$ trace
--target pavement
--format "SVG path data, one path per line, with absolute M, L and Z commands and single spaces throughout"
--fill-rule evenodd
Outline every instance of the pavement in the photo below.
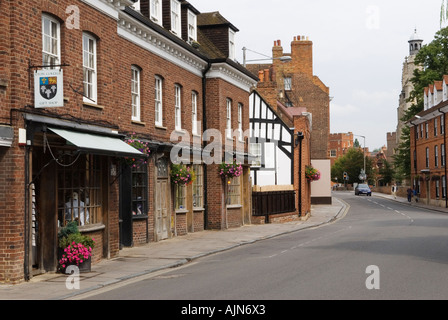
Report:
M 67 275 L 59 273 L 49 273 L 33 277 L 30 281 L 14 285 L 0 285 L 0 300 L 73 300 L 89 294 L 96 290 L 121 285 L 160 273 L 173 268 L 182 266 L 203 257 L 260 241 L 303 230 L 322 226 L 333 222 L 342 217 L 348 212 L 349 206 L 339 198 L 333 198 L 333 205 L 313 205 L 308 219 L 304 221 L 287 222 L 279 224 L 251 225 L 219 231 L 211 231 L 207 230 L 158 242 L 149 243 L 143 246 L 121 249 L 117 258 L 105 260 L 93 265 L 90 272 L 79 274 L 79 288 L 67 288 L 74 286 Z

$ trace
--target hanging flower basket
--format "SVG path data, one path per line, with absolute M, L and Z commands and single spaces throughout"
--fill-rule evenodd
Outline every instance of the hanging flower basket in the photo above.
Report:
M 175 185 L 189 185 L 193 183 L 195 179 L 195 175 L 194 170 L 190 167 L 184 165 L 178 164 L 172 164 L 171 167 L 171 171 L 170 175 L 171 179 L 171 183 Z
M 242 165 L 235 162 L 234 160 L 234 162 L 230 164 L 224 162 L 219 165 L 218 174 L 224 179 L 226 179 L 233 178 L 241 176 L 243 172 Z
M 318 170 L 311 166 L 306 166 L 305 173 L 306 179 L 311 182 L 320 180 L 321 176 L 321 174 Z
M 126 143 L 143 153 L 143 154 L 148 156 L 150 154 L 149 143 L 145 142 L 134 136 L 135 134 L 134 132 L 131 138 L 125 140 Z M 134 158 L 126 157 L 128 158 L 124 158 L 127 164 L 132 167 L 135 168 L 139 167 L 142 165 L 146 165 L 148 161 L 144 158 Z

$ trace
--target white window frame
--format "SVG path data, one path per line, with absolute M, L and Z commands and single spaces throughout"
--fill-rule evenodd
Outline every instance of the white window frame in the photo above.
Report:
M 445 151 L 445 144 L 441 144 L 441 164 L 443 168 L 446 164 Z
M 251 143 L 249 144 L 250 154 L 257 160 L 252 160 L 251 166 L 254 167 L 261 167 L 262 163 L 262 147 L 261 143 Z
M 284 80 L 284 88 L 287 92 L 288 91 L 292 90 L 292 78 L 290 77 L 285 77 Z
M 179 1 L 175 0 L 171 0 L 171 31 L 179 37 L 181 37 L 181 5 Z
M 198 126 L 197 115 L 197 107 L 198 95 L 197 93 L 193 91 L 192 94 L 192 134 L 197 135 L 198 135 Z
M 180 85 L 175 85 L 175 130 L 182 130 L 182 115 L 181 117 L 182 108 L 181 104 L 182 90 Z
M 233 30 L 229 29 L 229 59 L 234 60 L 235 60 L 235 33 Z
M 61 60 L 61 46 L 60 25 L 59 21 L 49 15 L 43 14 L 42 17 L 42 57 L 43 65 L 46 66 L 55 65 L 59 65 Z M 51 48 L 51 44 L 54 40 L 56 43 L 55 48 L 57 52 L 52 52 Z M 45 31 L 45 26 L 47 22 L 50 29 L 48 35 Z M 54 63 L 51 63 L 51 59 L 54 59 Z M 56 28 L 56 30 L 53 29 Z
M 97 102 L 97 42 L 95 38 L 91 35 L 83 32 L 83 74 L 84 94 L 83 101 L 96 104 Z M 86 79 L 86 72 L 89 72 L 91 76 L 91 79 Z M 93 58 L 92 64 L 89 59 L 85 60 L 87 54 L 89 58 Z M 86 39 L 88 44 L 88 48 L 85 47 L 85 43 Z
M 150 16 L 151 20 L 160 25 L 162 25 L 162 5 L 161 0 L 150 0 Z
M 228 98 L 226 102 L 226 136 L 228 139 L 232 139 L 232 128 L 231 121 L 232 115 L 231 117 L 232 109 L 232 100 Z
M 333 149 L 331 149 L 330 152 L 330 157 L 335 158 L 337 157 L 337 150 Z
M 230 183 L 226 185 L 228 189 L 227 196 L 227 206 L 237 205 L 241 205 L 241 176 L 237 177 L 234 177 L 230 179 Z
M 238 133 L 239 141 L 243 141 L 243 105 L 240 103 L 238 103 Z
M 186 210 L 186 185 L 182 184 L 175 184 L 174 188 L 175 198 L 175 210 Z
M 188 39 L 190 42 L 195 41 L 197 41 L 197 17 L 192 11 L 188 10 Z
M 140 88 L 140 70 L 137 66 L 132 66 L 131 69 L 132 74 L 131 77 L 131 94 L 132 98 L 131 102 L 132 114 L 132 118 L 130 118 L 134 121 L 141 121 L 141 109 Z
M 155 125 L 158 126 L 163 126 L 163 90 L 162 92 L 163 86 L 163 79 L 157 76 L 155 78 Z
M 203 208 L 203 200 L 204 194 L 203 190 L 204 180 L 204 167 L 201 165 L 193 165 L 193 170 L 195 174 L 196 178 L 193 183 L 193 190 L 192 194 L 193 198 L 193 208 Z

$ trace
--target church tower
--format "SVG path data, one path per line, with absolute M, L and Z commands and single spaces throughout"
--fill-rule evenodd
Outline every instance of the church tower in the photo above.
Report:
M 411 107 L 412 103 L 407 101 L 413 88 L 414 88 L 411 80 L 413 77 L 414 70 L 417 68 L 422 68 L 415 65 L 415 57 L 421 48 L 423 41 L 419 36 L 416 29 L 415 29 L 408 42 L 409 44 L 409 56 L 405 57 L 405 62 L 403 63 L 402 80 L 402 89 L 401 93 L 399 97 L 399 106 L 397 111 L 398 121 L 396 136 L 397 138 L 397 147 L 401 140 L 402 130 L 405 125 L 403 121 L 401 120 L 405 114 L 406 111 Z

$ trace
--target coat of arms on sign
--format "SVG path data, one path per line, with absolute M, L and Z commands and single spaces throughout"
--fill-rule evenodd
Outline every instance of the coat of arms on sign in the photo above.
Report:
M 40 77 L 40 95 L 44 98 L 48 100 L 49 100 L 53 99 L 56 95 L 57 91 L 57 77 Z

